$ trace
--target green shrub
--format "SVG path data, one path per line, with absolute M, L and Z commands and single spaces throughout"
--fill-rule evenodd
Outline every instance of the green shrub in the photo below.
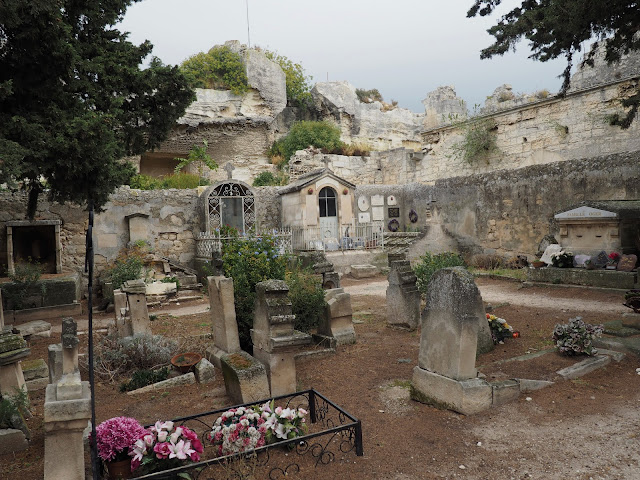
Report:
M 286 91 L 288 104 L 306 109 L 311 105 L 312 101 L 310 80 L 312 80 L 312 76 L 306 76 L 305 72 L 301 64 L 294 63 L 285 56 L 266 50 L 264 52 L 267 57 L 273 61 L 279 64 L 285 74 L 286 80 Z
M 31 291 L 38 283 L 42 274 L 42 267 L 37 261 L 33 261 L 30 256 L 27 261 L 14 264 L 14 273 L 7 273 L 12 283 L 2 284 L 2 290 L 3 294 L 6 298 L 7 302 L 11 304 L 14 310 L 20 310 L 25 308 L 24 301 Z M 41 291 L 44 295 L 44 282 L 40 286 Z
M 153 177 L 146 175 L 140 174 L 132 176 L 129 182 L 129 186 L 134 189 L 147 190 L 153 190 L 162 188 L 162 179 Z
M 143 369 L 135 371 L 131 376 L 131 379 L 127 382 L 122 383 L 120 386 L 120 392 L 126 392 L 135 390 L 167 379 L 169 375 L 169 366 L 156 370 Z
M 119 288 L 127 281 L 141 278 L 144 264 L 144 251 L 147 247 L 135 246 L 135 245 L 130 248 L 123 249 L 111 266 L 105 269 L 103 276 L 105 282 L 111 282 L 114 291 Z
M 425 255 L 420 257 L 421 261 L 413 269 L 417 279 L 417 287 L 422 294 L 426 294 L 429 282 L 435 272 L 443 268 L 458 266 L 467 266 L 461 256 L 456 253 L 451 252 L 447 252 L 434 255 L 427 251 Z
M 330 151 L 339 147 L 343 144 L 340 139 L 340 128 L 326 121 L 302 121 L 294 124 L 287 135 L 281 139 L 275 142 L 268 152 L 269 157 L 277 155 L 284 157 L 286 163 L 297 150 L 302 150 L 310 146 Z
M 589 355 L 594 355 L 598 352 L 593 346 L 593 339 L 601 336 L 604 330 L 604 326 L 587 324 L 583 321 L 581 317 L 576 317 L 569 320 L 569 324 L 557 324 L 554 328 L 552 337 L 554 342 L 560 353 L 571 356 L 583 353 Z
M 322 283 L 319 278 L 310 271 L 296 268 L 293 271 L 287 272 L 285 280 L 289 288 L 289 298 L 292 303 L 292 313 L 296 315 L 295 329 L 308 333 L 313 329 L 317 327 L 325 312 L 325 298 Z
M 495 121 L 491 120 L 477 120 L 473 119 L 463 124 L 463 140 L 452 145 L 452 149 L 455 155 L 467 163 L 472 164 L 480 160 L 485 160 L 488 164 L 487 157 L 497 150 L 496 136 L 494 132 L 497 127 Z
M 226 46 L 215 46 L 206 53 L 201 52 L 188 58 L 180 64 L 180 69 L 187 79 L 191 88 L 223 88 L 231 90 L 233 94 L 241 95 L 249 89 L 245 66 L 241 55 L 232 51 Z
M 288 182 L 288 178 L 282 171 L 276 175 L 269 171 L 263 171 L 257 175 L 252 184 L 252 186 L 258 187 L 263 186 L 275 186 L 286 185 Z
M 157 178 L 141 174 L 133 176 L 129 182 L 130 188 L 145 190 L 154 190 L 175 188 L 176 189 L 192 189 L 202 185 L 210 185 L 209 180 L 198 175 L 181 172 L 176 174 L 168 175 L 163 178 Z
M 162 188 L 167 189 L 175 188 L 176 189 L 192 189 L 202 185 L 207 185 L 211 182 L 205 178 L 201 178 L 199 175 L 186 173 L 179 173 L 177 174 L 169 175 L 163 178 L 162 184 Z
M 135 370 L 154 369 L 168 365 L 178 347 L 175 341 L 160 335 L 138 334 L 132 337 L 119 338 L 114 335 L 106 335 L 97 343 L 94 364 L 96 373 L 102 377 L 112 379 L 116 376 L 126 374 Z
M 253 325 L 253 310 L 256 293 L 255 288 L 257 283 L 271 279 L 285 280 L 286 256 L 279 254 L 274 238 L 268 235 L 260 237 L 239 237 L 236 231 L 231 240 L 222 243 L 223 270 L 226 277 L 233 278 L 235 303 L 240 343 L 243 350 L 250 351 L 251 347 L 250 331 Z M 229 236 L 232 232 L 226 231 L 223 236 Z

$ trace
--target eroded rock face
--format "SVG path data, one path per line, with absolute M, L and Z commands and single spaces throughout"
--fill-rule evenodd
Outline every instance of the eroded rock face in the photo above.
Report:
M 428 129 L 452 123 L 461 120 L 467 116 L 467 107 L 465 101 L 457 96 L 453 86 L 440 86 L 435 90 L 428 93 L 426 98 L 422 102 L 425 108 L 424 124 L 424 128 Z
M 270 123 L 283 111 L 287 104 L 286 91 L 286 79 L 284 73 L 278 64 L 268 59 L 264 53 L 258 50 L 250 49 L 236 41 L 225 42 L 226 46 L 243 57 L 250 89 L 244 95 L 237 95 L 228 90 L 196 89 L 196 99 L 186 110 L 185 114 L 177 123 L 195 127 L 201 124 L 219 124 L 243 122 L 248 121 Z
M 368 104 L 360 102 L 357 96 L 355 87 L 347 82 L 327 82 L 317 83 L 311 92 L 316 107 L 320 113 L 321 117 L 337 123 L 341 129 L 342 140 L 349 143 L 367 143 L 372 147 L 385 149 L 404 146 L 411 148 L 419 148 L 421 140 L 419 133 L 422 127 L 423 115 L 414 113 L 407 109 L 397 108 L 387 111 L 382 110 L 383 106 L 379 101 Z

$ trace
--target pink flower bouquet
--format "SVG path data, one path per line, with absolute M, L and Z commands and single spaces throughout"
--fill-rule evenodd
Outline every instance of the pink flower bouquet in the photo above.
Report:
M 99 457 L 105 461 L 115 461 L 127 459 L 131 449 L 139 438 L 147 432 L 139 422 L 133 418 L 127 417 L 114 417 L 99 424 L 96 428 L 96 441 Z
M 265 436 L 267 428 L 261 414 L 255 411 L 251 408 L 244 407 L 240 407 L 236 409 L 231 409 L 223 413 L 216 421 L 211 431 L 208 436 L 212 444 L 217 447 L 216 456 L 222 456 L 242 452 L 257 448 L 265 445 Z
M 159 421 L 136 440 L 131 450 L 132 462 L 132 472 L 140 468 L 145 473 L 149 473 L 178 467 L 190 462 L 198 462 L 203 451 L 203 445 L 194 432 L 186 427 L 176 425 L 170 421 L 163 422 Z

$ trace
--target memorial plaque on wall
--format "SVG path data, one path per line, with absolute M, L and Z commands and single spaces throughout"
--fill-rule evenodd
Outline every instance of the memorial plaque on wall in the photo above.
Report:
M 371 205 L 374 206 L 383 206 L 384 204 L 384 196 L 382 195 L 373 195 L 371 198 Z
M 398 218 L 400 215 L 398 206 L 393 208 L 388 208 L 388 217 L 391 218 Z
M 384 208 L 382 207 L 372 207 L 372 217 L 373 221 L 380 221 L 384 220 Z
M 397 198 L 393 195 L 391 195 L 387 197 L 387 203 L 390 207 L 391 206 L 397 205 Z
M 358 217 L 358 222 L 362 224 L 363 223 L 370 223 L 371 219 L 370 218 L 370 213 L 368 212 L 359 212 Z

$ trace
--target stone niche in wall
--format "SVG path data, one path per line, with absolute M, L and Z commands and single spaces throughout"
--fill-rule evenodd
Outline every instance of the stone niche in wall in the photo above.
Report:
M 60 232 L 61 220 L 21 220 L 19 221 L 10 221 L 5 223 L 7 239 L 7 269 L 11 274 L 15 273 L 15 265 L 22 263 L 26 263 L 30 261 L 37 262 L 41 265 L 44 273 L 62 273 Z

